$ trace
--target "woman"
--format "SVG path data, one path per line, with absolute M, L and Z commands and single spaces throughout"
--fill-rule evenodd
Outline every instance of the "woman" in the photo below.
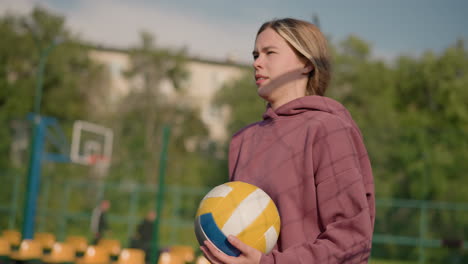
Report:
M 304 21 L 287 18 L 264 23 L 258 31 L 253 52 L 255 76 L 259 96 L 269 102 L 263 120 L 246 127 L 234 135 L 231 141 L 229 156 L 230 180 L 243 181 L 256 185 L 269 194 L 277 205 L 281 218 L 281 229 L 279 238 L 274 250 L 266 255 L 246 245 L 232 235 L 228 237 L 229 242 L 243 253 L 238 257 L 228 256 L 218 250 L 207 240 L 202 248 L 207 258 L 214 263 L 367 263 L 370 253 L 375 211 L 373 178 L 369 159 L 359 130 L 349 113 L 341 104 L 324 96 L 330 77 L 330 66 L 326 40 L 316 26 Z

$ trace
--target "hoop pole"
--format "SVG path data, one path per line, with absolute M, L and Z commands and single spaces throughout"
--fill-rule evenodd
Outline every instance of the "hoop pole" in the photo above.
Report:
M 39 194 L 39 189 L 41 173 L 42 160 L 42 156 L 44 144 L 44 134 L 45 132 L 44 123 L 40 115 L 34 116 L 32 144 L 28 172 L 26 198 L 25 196 L 24 216 L 22 228 L 22 239 L 33 239 L 34 229 L 37 202 L 37 198 Z
M 31 139 L 31 148 L 27 179 L 27 187 L 24 210 L 22 232 L 22 239 L 32 239 L 34 232 L 34 223 L 36 212 L 37 197 L 39 193 L 39 188 L 41 173 L 41 167 L 45 133 L 45 124 L 41 117 L 41 106 L 44 78 L 44 73 L 47 60 L 50 53 L 54 48 L 56 46 L 62 42 L 62 40 L 56 38 L 51 44 L 44 49 L 40 51 L 39 64 L 37 72 L 37 80 L 34 99 L 33 133 Z

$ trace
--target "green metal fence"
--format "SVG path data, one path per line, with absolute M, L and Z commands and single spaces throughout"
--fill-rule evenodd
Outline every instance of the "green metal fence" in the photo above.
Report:
M 466 255 L 468 244 L 466 240 L 468 228 L 468 203 L 450 203 L 431 201 L 392 199 L 378 199 L 375 232 L 373 240 L 373 255 L 380 259 L 396 255 L 412 261 L 411 263 L 434 263 L 434 255 L 439 253 L 446 256 L 440 263 L 447 263 L 447 258 L 451 259 L 449 263 L 459 263 Z M 103 196 L 113 202 L 109 214 L 109 220 L 112 231 L 110 236 L 119 240 L 126 246 L 139 222 L 148 211 L 154 208 L 158 187 L 153 184 L 142 184 L 130 181 L 120 182 L 103 182 L 87 180 L 60 180 L 51 181 L 44 177 L 41 190 L 36 221 L 36 231 L 54 233 L 60 241 L 70 235 L 84 235 L 90 237 L 89 222 L 92 209 Z M 193 219 L 198 203 L 210 188 L 168 185 L 165 191 L 164 200 L 165 204 L 161 219 L 160 245 L 165 246 L 176 244 L 197 245 L 193 230 Z M 23 194 L 23 177 L 14 174 L 0 175 L 2 179 L 2 194 L 0 202 L 0 229 L 19 229 L 21 225 Z M 451 226 L 439 225 L 447 220 L 451 222 Z

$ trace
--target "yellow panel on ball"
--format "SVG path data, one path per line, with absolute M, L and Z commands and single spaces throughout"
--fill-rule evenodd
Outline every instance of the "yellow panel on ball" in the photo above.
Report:
M 265 253 L 270 252 L 276 243 L 280 230 L 280 217 L 276 206 L 271 198 L 261 189 L 253 185 L 244 182 L 237 181 L 226 183 L 215 187 L 204 197 L 200 203 L 196 216 L 195 223 L 195 234 L 201 246 L 205 240 L 211 241 L 218 249 L 231 256 L 237 256 L 241 253 L 227 241 L 227 236 L 232 235 L 237 237 L 246 244 L 259 250 Z

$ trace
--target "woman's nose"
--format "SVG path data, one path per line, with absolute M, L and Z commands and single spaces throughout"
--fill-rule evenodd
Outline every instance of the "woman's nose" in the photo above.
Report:
M 253 63 L 253 67 L 256 69 L 261 67 L 261 65 L 262 65 L 260 56 L 258 57 L 255 59 L 254 59 Z

